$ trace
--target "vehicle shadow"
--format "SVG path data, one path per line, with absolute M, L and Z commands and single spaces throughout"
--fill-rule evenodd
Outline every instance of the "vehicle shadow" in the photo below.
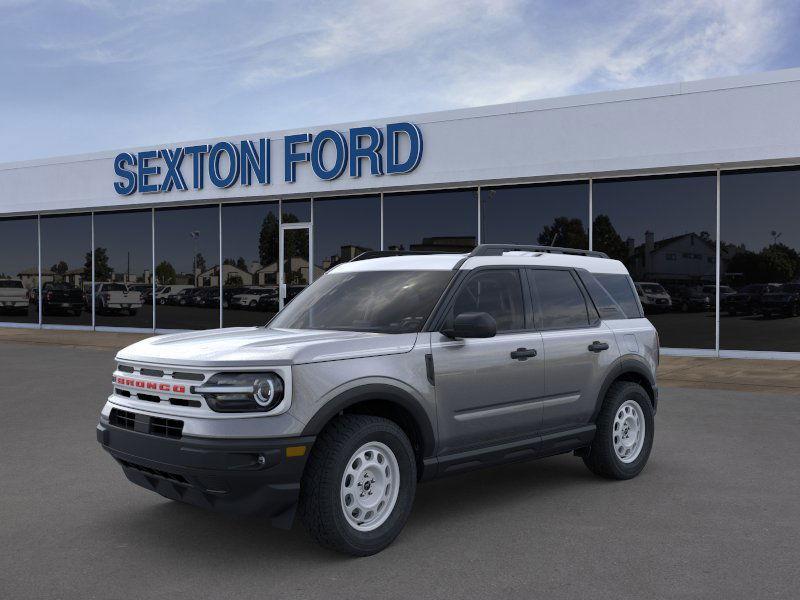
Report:
M 309 564 L 349 559 L 317 546 L 308 536 L 297 519 L 291 531 L 274 528 L 265 520 L 254 517 L 233 517 L 157 497 L 152 504 L 132 510 L 131 505 L 106 513 L 96 524 L 107 536 L 109 531 L 131 545 L 150 548 L 150 552 L 192 560 L 196 567 L 208 562 L 208 568 L 232 567 L 258 569 L 267 561 L 273 569 L 300 559 Z M 516 463 L 443 478 L 419 485 L 413 511 L 406 527 L 408 537 L 431 526 L 447 528 L 447 521 L 460 522 L 486 514 L 501 513 L 524 501 L 535 512 L 535 505 L 530 504 L 540 493 L 548 494 L 599 480 L 587 471 L 579 459 L 562 457 Z

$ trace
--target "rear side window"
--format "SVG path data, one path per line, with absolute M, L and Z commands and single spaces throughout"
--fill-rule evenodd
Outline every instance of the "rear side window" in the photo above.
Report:
M 597 280 L 605 289 L 611 297 L 622 310 L 627 318 L 641 318 L 642 316 L 639 303 L 629 276 L 624 274 L 607 274 L 595 273 L 594 276 Z
M 528 271 L 532 277 L 535 288 L 533 295 L 535 302 L 538 306 L 542 321 L 542 329 L 561 329 L 585 327 L 589 326 L 589 315 L 584 297 L 570 271 L 557 270 L 533 269 Z
M 518 269 L 491 269 L 475 272 L 458 291 L 446 322 L 448 326 L 452 326 L 454 317 L 464 312 L 485 312 L 489 314 L 495 319 L 498 332 L 520 330 L 525 328 L 524 311 L 524 303 L 520 275 Z
M 590 295 L 602 319 L 626 319 L 628 317 L 623 309 L 619 304 L 609 293 L 601 283 L 596 279 L 594 275 L 586 271 L 579 270 L 577 273 Z

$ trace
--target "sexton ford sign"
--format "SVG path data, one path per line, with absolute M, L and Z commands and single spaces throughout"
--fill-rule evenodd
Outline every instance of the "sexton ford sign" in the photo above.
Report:
M 114 158 L 114 171 L 117 178 L 113 185 L 117 194 L 126 195 L 137 193 L 166 193 L 174 190 L 203 189 L 207 178 L 214 187 L 227 188 L 237 184 L 248 186 L 255 181 L 266 186 L 271 182 L 270 138 L 262 138 L 257 140 L 243 140 L 238 143 L 225 141 L 181 147 L 147 150 L 136 153 L 122 152 Z M 310 163 L 314 175 L 322 180 L 334 180 L 348 170 L 350 177 L 361 178 L 363 166 L 367 163 L 370 176 L 401 174 L 413 171 L 419 164 L 423 151 L 422 133 L 417 125 L 405 122 L 387 124 L 384 130 L 370 126 L 352 128 L 345 134 L 328 128 L 314 135 L 307 133 L 284 136 L 283 178 L 288 183 L 296 182 L 296 168 L 299 163 Z

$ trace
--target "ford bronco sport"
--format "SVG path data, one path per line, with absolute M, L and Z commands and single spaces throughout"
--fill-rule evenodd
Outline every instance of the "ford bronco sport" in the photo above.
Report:
M 658 338 L 654 327 L 645 318 L 633 283 L 623 265 L 596 252 L 533 246 L 480 245 L 468 255 L 370 252 L 331 269 L 297 297 L 266 326 L 183 333 L 149 338 L 119 351 L 110 397 L 102 410 L 96 436 L 131 481 L 171 499 L 202 506 L 271 518 L 275 525 L 289 527 L 296 510 L 313 538 L 328 548 L 355 555 L 370 555 L 392 543 L 409 517 L 417 482 L 492 464 L 573 452 L 598 476 L 626 480 L 642 472 L 652 447 L 657 397 Z

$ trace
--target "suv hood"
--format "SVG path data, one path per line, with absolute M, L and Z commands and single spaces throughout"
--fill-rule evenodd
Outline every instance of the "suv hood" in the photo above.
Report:
M 417 334 L 387 334 L 341 331 L 270 329 L 262 327 L 228 328 L 175 334 L 152 337 L 129 346 L 118 352 L 117 359 L 122 360 L 169 365 L 206 366 L 255 366 L 297 364 L 404 353 L 409 352 L 413 348 Z

